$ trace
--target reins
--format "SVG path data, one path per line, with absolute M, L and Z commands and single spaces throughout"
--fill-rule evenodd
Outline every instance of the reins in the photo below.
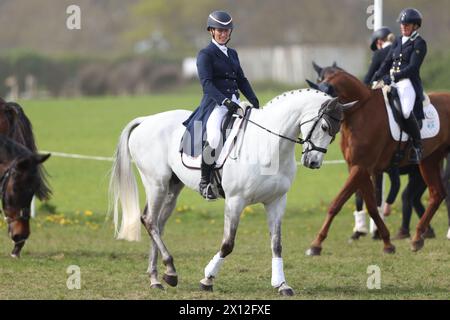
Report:
M 320 120 L 325 115 L 336 122 L 340 122 L 340 119 L 335 118 L 330 115 L 321 112 L 320 114 L 311 119 L 304 122 L 299 125 L 300 129 L 304 125 L 310 122 L 315 121 L 311 129 L 308 133 L 307 138 L 303 139 L 299 137 L 296 139 L 291 138 L 275 132 L 241 115 L 234 115 L 239 118 L 251 123 L 256 126 L 264 130 L 269 133 L 274 135 L 278 137 L 300 145 L 307 143 L 311 146 L 311 148 L 302 152 L 302 154 L 313 150 L 318 151 L 326 154 L 328 149 L 316 146 L 311 140 L 312 134 Z

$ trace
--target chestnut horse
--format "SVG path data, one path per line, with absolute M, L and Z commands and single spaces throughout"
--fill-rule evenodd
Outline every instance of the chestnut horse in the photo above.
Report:
M 390 166 L 394 154 L 399 144 L 391 138 L 383 94 L 381 89 L 371 90 L 354 76 L 342 70 L 331 69 L 331 72 L 325 72 L 318 87 L 323 91 L 334 96 L 338 96 L 341 103 L 357 100 L 359 101 L 355 106 L 345 112 L 341 128 L 341 148 L 349 168 L 349 176 L 344 186 L 330 206 L 324 224 L 307 252 L 308 255 L 319 255 L 333 219 L 345 203 L 357 190 L 361 192 L 370 215 L 377 226 L 384 244 L 384 253 L 395 253 L 395 247 L 391 244 L 389 232 L 379 215 L 376 204 L 374 188 L 370 177 L 375 174 L 380 173 Z M 437 136 L 423 140 L 424 154 L 420 166 L 420 171 L 429 189 L 429 203 L 425 213 L 418 223 L 415 234 L 411 242 L 411 250 L 418 251 L 425 245 L 422 235 L 427 229 L 432 218 L 445 196 L 445 190 L 440 175 L 440 163 L 449 151 L 450 141 L 450 94 L 444 93 L 433 93 L 428 96 L 439 114 L 440 122 L 440 130 Z M 405 157 L 400 165 L 406 165 L 407 161 Z M 400 147 L 403 149 L 408 146 L 403 142 Z
M 2 202 L 6 221 L 8 222 L 8 231 L 15 244 L 14 248 L 11 254 L 14 257 L 19 257 L 23 246 L 30 233 L 29 220 L 29 214 L 32 197 L 28 197 L 29 190 L 32 190 L 34 195 L 41 200 L 49 199 L 51 192 L 47 179 L 47 174 L 41 163 L 47 159 L 49 155 L 37 157 L 37 149 L 31 123 L 23 111 L 19 104 L 12 102 L 7 102 L 0 98 L 0 135 L 2 135 L 2 143 L 10 139 L 26 149 L 29 153 L 23 151 L 17 152 L 17 157 L 16 161 L 12 162 L 15 158 L 6 154 L 1 154 L 2 160 L 0 163 L 0 178 Z M 25 159 L 25 154 L 27 159 L 30 158 L 29 165 L 32 171 L 29 179 L 22 179 L 20 183 L 15 183 L 17 177 L 10 174 L 16 172 L 22 172 L 15 167 L 21 160 Z M 19 192 L 10 189 L 7 185 L 15 185 Z M 20 169 L 24 168 L 25 164 L 19 165 Z M 23 181 L 29 181 L 29 185 L 25 185 Z M 1 150 L 5 153 L 10 147 Z M 32 159 L 30 155 L 36 155 Z M 8 146 L 13 144 L 7 142 Z M 9 193 L 14 191 L 15 195 Z

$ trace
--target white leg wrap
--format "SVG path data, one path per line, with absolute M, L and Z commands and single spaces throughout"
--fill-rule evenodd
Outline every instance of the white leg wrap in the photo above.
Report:
M 353 229 L 353 232 L 358 232 L 367 233 L 366 218 L 366 214 L 364 210 L 360 211 L 356 211 L 353 213 L 355 218 L 355 225 Z
M 450 227 L 447 234 L 447 239 L 449 239 L 450 241 Z
M 372 233 L 376 231 L 377 231 L 377 227 L 373 220 L 374 219 L 370 219 L 370 232 Z M 385 222 L 385 217 L 382 211 L 382 207 L 380 207 L 376 208 L 378 209 L 378 213 L 380 216 L 383 222 L 384 220 Z
M 218 273 L 225 259 L 220 257 L 220 252 L 216 254 L 205 268 L 205 278 L 215 277 Z
M 286 282 L 285 279 L 283 268 L 283 262 L 282 258 L 272 258 L 272 274 L 271 285 L 276 288 L 282 285 L 282 283 Z

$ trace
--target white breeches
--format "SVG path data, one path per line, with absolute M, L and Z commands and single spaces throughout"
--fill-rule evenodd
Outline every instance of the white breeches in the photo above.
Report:
M 221 132 L 221 127 L 223 119 L 228 112 L 228 108 L 223 105 L 216 105 L 209 118 L 206 125 L 206 129 L 207 141 L 211 148 L 216 149 L 222 141 Z M 231 100 L 239 104 L 241 102 L 233 95 Z
M 396 85 L 401 103 L 403 116 L 406 120 L 409 118 L 414 106 L 416 97 L 416 94 L 411 82 L 409 79 L 404 79 L 396 83 Z

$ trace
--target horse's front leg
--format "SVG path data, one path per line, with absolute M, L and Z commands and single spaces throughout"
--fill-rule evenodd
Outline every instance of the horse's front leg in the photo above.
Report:
M 364 169 L 358 166 L 352 166 L 350 169 L 350 173 L 343 188 L 341 190 L 336 198 L 334 199 L 329 208 L 325 221 L 315 239 L 311 244 L 310 248 L 306 251 L 306 255 L 313 256 L 320 255 L 322 248 L 322 243 L 326 238 L 333 219 L 341 209 L 345 203 L 353 194 L 358 189 L 359 181 L 364 172 Z
M 360 189 L 363 197 L 366 204 L 367 210 L 369 214 L 374 222 L 381 237 L 384 243 L 384 253 L 395 253 L 395 247 L 390 241 L 390 235 L 388 230 L 381 216 L 380 217 L 381 212 L 379 212 L 375 195 L 375 191 L 374 186 L 372 182 L 368 173 L 363 171 L 361 174 L 360 183 L 359 189 Z
M 231 253 L 234 247 L 234 243 L 241 213 L 246 204 L 243 199 L 236 197 L 227 198 L 225 202 L 224 229 L 224 233 L 220 251 L 215 255 L 205 268 L 205 277 L 200 282 L 200 289 L 204 291 L 213 291 L 213 280 L 217 275 L 224 261 L 224 258 Z
M 294 291 L 286 282 L 283 267 L 283 260 L 281 255 L 282 251 L 281 238 L 281 221 L 285 211 L 286 205 L 286 193 L 283 196 L 269 203 L 265 204 L 268 220 L 269 231 L 271 236 L 272 262 L 272 274 L 271 283 L 273 287 L 278 289 L 278 292 L 282 295 L 290 296 L 294 295 Z

